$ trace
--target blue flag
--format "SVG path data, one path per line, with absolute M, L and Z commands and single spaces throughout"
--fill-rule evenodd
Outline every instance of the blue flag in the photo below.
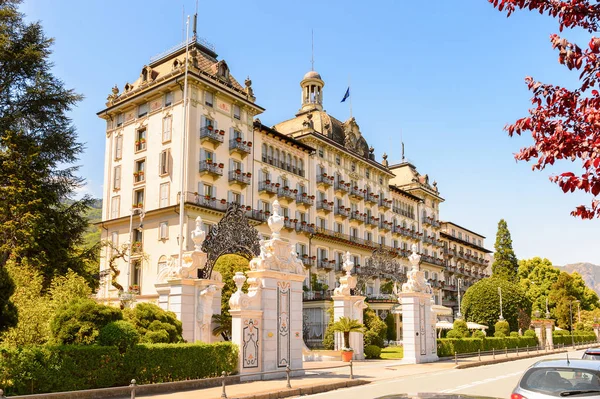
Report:
M 350 95 L 350 90 L 348 86 L 347 90 L 344 95 L 342 100 L 341 101 L 341 102 L 345 102 L 345 101 Z

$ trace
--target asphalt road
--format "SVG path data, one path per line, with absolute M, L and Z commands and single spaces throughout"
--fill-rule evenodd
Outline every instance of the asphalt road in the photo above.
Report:
M 492 365 L 458 370 L 452 369 L 373 382 L 363 386 L 313 395 L 306 396 L 306 398 L 323 399 L 366 399 L 401 393 L 408 394 L 431 392 L 453 393 L 485 396 L 499 398 L 509 398 L 520 377 L 529 366 L 542 359 L 559 358 L 566 358 L 565 352 L 554 355 L 518 360 Z M 583 351 L 569 352 L 569 358 L 581 358 Z

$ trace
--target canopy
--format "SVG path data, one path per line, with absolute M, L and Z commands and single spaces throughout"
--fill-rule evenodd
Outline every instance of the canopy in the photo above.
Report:
M 488 329 L 488 326 L 487 326 L 472 322 L 467 322 L 467 325 L 468 329 L 476 329 L 483 330 Z
M 453 328 L 453 324 L 445 320 L 443 320 L 436 323 L 436 328 L 438 329 L 449 330 Z

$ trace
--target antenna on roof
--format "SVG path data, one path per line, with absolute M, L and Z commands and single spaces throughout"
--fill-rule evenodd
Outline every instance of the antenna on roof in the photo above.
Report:
M 315 30 L 311 29 L 311 71 L 314 71 L 314 31 Z
M 182 43 L 185 39 L 185 7 L 186 6 L 182 5 Z
M 566 355 L 567 359 L 567 365 L 570 365 L 569 356 L 567 351 Z
M 198 0 L 196 0 L 196 6 L 193 23 L 193 37 L 195 38 L 197 34 L 197 25 L 198 7 Z
M 406 161 L 405 160 L 405 149 L 403 140 L 402 135 L 402 129 L 400 129 L 401 140 L 402 152 L 402 162 Z

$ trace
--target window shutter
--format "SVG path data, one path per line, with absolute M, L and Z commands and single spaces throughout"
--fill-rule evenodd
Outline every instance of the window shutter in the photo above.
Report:
M 262 181 L 266 179 L 263 178 L 263 173 L 264 173 L 263 171 L 259 169 L 258 174 L 258 179 L 260 183 Z
M 234 133 L 234 129 L 235 128 L 231 127 L 229 129 L 229 140 L 231 140 L 235 139 Z
M 227 202 L 230 203 L 232 202 L 233 198 L 232 192 L 230 191 L 228 191 L 227 194 Z
M 213 122 L 213 126 L 216 130 L 218 127 L 218 123 L 215 119 Z
M 203 114 L 201 117 L 201 126 L 200 124 L 201 128 L 202 128 L 206 126 L 206 118 Z
M 229 167 L 230 171 L 234 171 L 235 170 L 234 167 L 234 163 L 233 159 L 229 159 Z
M 217 198 L 217 187 L 218 186 L 214 185 L 212 187 L 212 197 Z
M 240 198 L 240 204 L 243 205 L 245 204 L 244 199 L 244 195 L 241 195 Z
M 199 195 L 203 195 L 204 193 L 204 184 L 203 182 L 199 182 L 198 185 L 198 193 Z

